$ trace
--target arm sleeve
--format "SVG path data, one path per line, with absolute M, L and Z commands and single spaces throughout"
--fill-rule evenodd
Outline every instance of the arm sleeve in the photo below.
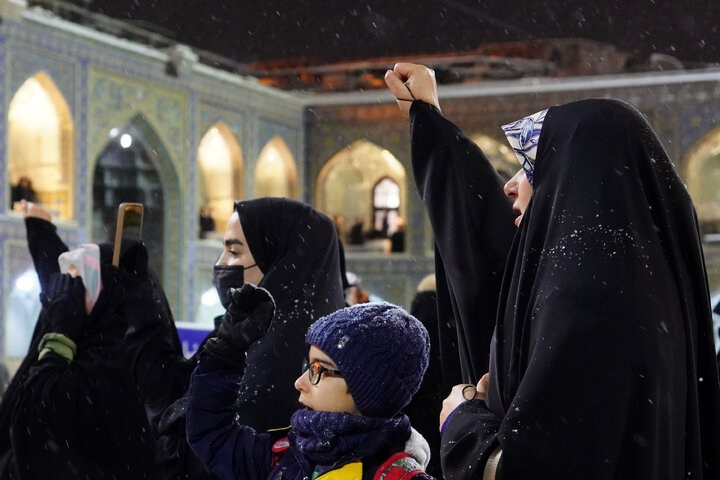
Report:
M 58 257 L 61 253 L 68 251 L 67 245 L 61 240 L 57 234 L 57 229 L 55 225 L 48 221 L 37 217 L 26 217 L 25 222 L 28 246 L 35 268 L 37 272 L 42 291 L 45 291 L 48 283 L 49 276 L 53 273 L 59 272 Z
M 238 478 L 264 480 L 270 474 L 272 458 L 272 436 L 268 433 L 259 433 L 250 427 L 238 424 L 235 420 L 235 402 L 237 394 L 237 386 L 243 372 L 229 370 L 205 355 L 201 355 L 199 363 L 191 378 L 187 410 L 187 430 L 188 442 L 195 453 L 211 472 L 221 479 L 234 479 Z
M 496 435 L 502 421 L 490 411 L 483 400 L 474 400 L 460 405 L 454 410 L 444 426 L 442 434 L 441 451 L 441 461 L 443 474 L 447 480 L 456 479 L 475 478 L 482 479 L 486 463 L 493 450 L 499 446 Z
M 503 181 L 484 153 L 456 126 L 443 117 L 436 108 L 423 102 L 414 102 L 410 111 L 410 123 L 412 147 L 412 167 L 418 190 L 426 208 L 435 237 L 436 251 L 436 274 L 438 278 L 438 308 L 440 324 L 446 323 L 451 314 L 457 331 L 456 348 L 448 338 L 448 332 L 441 332 L 441 355 L 446 358 L 455 350 L 459 350 L 462 375 L 465 381 L 475 383 L 488 369 L 489 347 L 494 327 L 499 293 L 507 256 L 515 232 L 512 202 L 503 193 Z
M 133 289 L 124 303 L 123 313 L 127 319 L 129 328 L 125 337 L 125 352 L 135 381 L 147 410 L 149 420 L 157 435 L 161 417 L 167 408 L 187 393 L 190 377 L 194 368 L 194 361 L 184 358 L 173 319 L 160 306 L 161 301 L 154 292 L 150 283 L 146 282 Z

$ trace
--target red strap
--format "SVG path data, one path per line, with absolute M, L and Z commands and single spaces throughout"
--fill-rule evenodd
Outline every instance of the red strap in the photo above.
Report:
M 373 480 L 407 480 L 412 478 L 419 474 L 424 473 L 422 469 L 414 468 L 410 470 L 403 468 L 407 465 L 419 466 L 415 460 L 410 455 L 405 452 L 400 452 L 393 455 L 384 462 L 379 468 L 374 476 Z M 407 458 L 410 461 L 403 461 Z
M 284 437 L 275 442 L 271 448 L 272 452 L 276 454 L 271 461 L 271 468 L 274 468 L 277 464 L 286 451 L 290 448 L 288 437 Z
M 287 436 L 276 441 L 273 445 L 271 449 L 273 452 L 278 453 L 284 452 L 286 450 L 290 448 L 289 440 Z

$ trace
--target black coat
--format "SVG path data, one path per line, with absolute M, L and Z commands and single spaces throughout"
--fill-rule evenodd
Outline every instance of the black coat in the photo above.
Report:
M 427 210 L 435 237 L 435 270 L 437 286 L 439 351 L 442 360 L 443 390 L 447 393 L 454 384 L 464 382 L 476 383 L 488 370 L 489 348 L 494 327 L 502 276 L 508 252 L 515 230 L 512 203 L 503 193 L 503 181 L 479 147 L 437 111 L 434 107 L 422 102 L 414 102 L 410 112 L 412 147 L 412 166 L 417 187 Z
M 49 332 L 47 312 L 43 310 L 36 326 L 28 353 L 13 379 L 0 408 L 0 478 L 24 479 L 47 478 L 123 478 L 130 479 L 155 478 L 154 448 L 143 408 L 133 384 L 122 353 L 125 323 L 116 310 L 124 294 L 121 288 L 104 278 L 105 287 L 88 319 L 88 329 L 76 340 L 77 354 L 71 363 L 51 352 L 38 360 L 37 346 L 44 334 Z M 29 247 L 43 290 L 47 287 L 49 275 L 58 271 L 57 255 L 68 249 L 57 236 L 54 225 L 41 219 L 27 218 L 26 223 Z M 106 257 L 109 249 L 101 247 Z
M 715 360 L 706 273 L 694 209 L 689 195 L 651 127 L 638 111 L 621 101 L 590 100 L 549 108 L 540 137 L 534 171 L 534 192 L 512 246 L 504 281 L 491 355 L 488 400 L 463 403 L 448 420 L 443 436 L 443 467 L 446 478 L 480 478 L 486 458 L 498 446 L 502 448 L 501 479 L 585 478 L 590 479 L 720 479 L 720 384 Z
M 153 272 L 149 272 L 148 282 L 135 290 L 132 301 L 126 303 L 124 313 L 129 322 L 125 345 L 125 354 L 140 396 L 144 404 L 153 437 L 156 443 L 159 478 L 170 480 L 179 479 L 205 480 L 214 478 L 197 458 L 187 444 L 185 426 L 185 408 L 190 377 L 196 363 L 196 357 L 188 359 L 184 357 L 174 320 L 161 284 Z

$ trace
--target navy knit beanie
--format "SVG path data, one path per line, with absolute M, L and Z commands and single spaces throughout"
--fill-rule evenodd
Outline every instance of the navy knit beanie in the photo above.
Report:
M 342 309 L 318 320 L 309 328 L 306 338 L 306 342 L 317 347 L 331 357 L 338 367 L 360 412 L 365 416 L 391 418 L 407 405 L 419 388 L 429 361 L 430 346 L 428 333 L 421 322 L 401 308 L 391 304 L 383 302 L 360 304 Z

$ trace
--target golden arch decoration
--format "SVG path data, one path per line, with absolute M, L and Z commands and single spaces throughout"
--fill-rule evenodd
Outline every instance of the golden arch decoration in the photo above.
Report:
M 720 182 L 720 126 L 705 135 L 690 149 L 684 157 L 681 164 L 681 174 L 686 184 L 696 209 L 701 230 L 704 234 L 720 232 L 720 190 L 718 186 Z
M 11 185 L 16 185 L 23 176 L 29 178 L 40 202 L 44 204 L 61 219 L 69 219 L 73 217 L 74 189 L 73 174 L 74 128 L 70 110 L 64 98 L 50 77 L 43 71 L 25 81 L 15 94 L 10 104 L 8 114 L 8 174 Z
M 481 134 L 471 135 L 471 140 L 479 146 L 486 155 L 501 177 L 508 181 L 520 168 L 517 158 L 510 147 L 507 143 L 500 142 L 487 135 Z
M 357 140 L 333 156 L 322 168 L 318 176 L 316 187 L 316 206 L 334 220 L 342 216 L 345 221 L 355 223 L 362 220 L 365 230 L 371 230 L 374 225 L 373 192 L 377 184 L 384 178 L 389 178 L 400 187 L 399 215 L 402 220 L 407 216 L 407 174 L 402 164 L 387 150 L 366 140 Z
M 199 206 L 208 210 L 214 222 L 216 232 L 224 232 L 226 224 L 233 211 L 233 202 L 243 198 L 243 162 L 242 151 L 227 125 L 223 122 L 219 122 L 210 128 L 200 141 L 197 154 L 200 182 L 199 189 Z
M 298 177 L 296 164 L 288 147 L 281 137 L 277 136 L 269 141 L 262 150 L 258 158 L 255 169 L 255 197 L 279 197 L 298 198 Z

